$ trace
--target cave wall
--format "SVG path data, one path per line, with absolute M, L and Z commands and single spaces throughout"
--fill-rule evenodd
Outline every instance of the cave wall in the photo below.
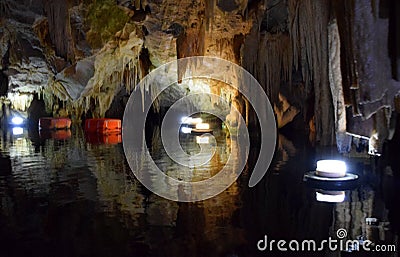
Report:
M 391 46 L 399 43 L 398 39 L 394 38 L 396 31 L 394 24 L 398 23 L 397 18 L 389 15 L 389 8 L 396 8 L 394 2 L 384 1 L 371 1 L 354 0 L 335 2 L 334 8 L 338 23 L 339 34 L 341 39 L 341 67 L 343 78 L 344 103 L 346 107 L 346 130 L 348 134 L 360 138 L 370 139 L 369 153 L 373 154 L 381 152 L 384 141 L 393 137 L 396 115 L 395 106 L 395 99 L 400 91 L 400 85 L 393 68 L 397 62 L 396 55 Z
M 310 134 L 311 140 L 323 145 L 337 144 L 340 152 L 350 151 L 354 136 L 365 140 L 374 139 L 372 152 L 379 151 L 384 140 L 391 137 L 399 91 L 399 37 L 400 23 L 395 11 L 400 7 L 396 0 L 320 0 L 236 0 L 183 0 L 178 4 L 172 0 L 52 0 L 5 0 L 0 3 L 1 21 L 0 35 L 1 79 L 1 92 L 4 100 L 6 95 L 34 95 L 45 102 L 47 111 L 55 116 L 68 116 L 78 120 L 86 116 L 102 117 L 108 115 L 115 116 L 115 108 L 120 109 L 137 83 L 152 70 L 167 62 L 183 57 L 204 55 L 220 57 L 241 65 L 256 77 L 269 96 L 276 115 L 278 127 L 291 126 L 295 130 L 300 129 Z M 210 83 L 210 91 L 234 100 L 244 114 L 250 127 L 257 119 L 237 92 L 218 83 Z M 29 96 L 25 102 L 16 104 L 14 108 L 27 109 L 33 97 Z M 180 96 L 185 90 L 171 91 L 172 98 Z M 188 67 L 181 65 L 178 72 L 180 79 Z M 182 82 L 181 87 L 190 90 L 190 86 Z

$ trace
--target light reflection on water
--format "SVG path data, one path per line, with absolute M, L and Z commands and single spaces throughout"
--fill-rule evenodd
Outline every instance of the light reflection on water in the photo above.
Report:
M 191 157 L 187 158 L 187 156 L 178 156 L 178 160 L 180 164 L 171 159 L 162 147 L 162 145 L 159 128 L 157 126 L 153 135 L 150 153 L 158 168 L 169 176 L 178 180 L 189 181 L 195 182 L 207 179 L 218 173 L 227 164 L 229 156 L 232 156 L 231 145 L 237 143 L 235 139 L 228 138 L 222 131 L 216 131 L 212 134 L 199 135 L 193 134 L 180 134 L 180 141 L 183 151 Z M 213 154 L 211 159 L 203 165 L 195 165 L 195 167 L 190 167 L 195 163 L 202 163 L 205 159 L 206 161 L 209 154 Z
M 3 134 L 1 142 L 0 203 L 0 245 L 11 256 L 129 256 L 256 256 L 266 254 L 257 252 L 256 242 L 266 234 L 272 239 L 295 239 L 304 238 L 325 239 L 329 236 L 334 236 L 338 227 L 347 229 L 352 239 L 361 235 L 380 243 L 392 243 L 399 240 L 388 222 L 394 222 L 393 213 L 400 213 L 395 209 L 387 209 L 386 204 L 398 192 L 393 181 L 398 181 L 389 165 L 384 166 L 385 173 L 379 174 L 374 162 L 364 161 L 355 163 L 353 167 L 365 178 L 361 187 L 346 191 L 346 201 L 337 204 L 320 202 L 315 197 L 316 189 L 308 187 L 301 181 L 303 173 L 312 168 L 314 160 L 321 156 L 320 152 L 294 142 L 281 135 L 269 176 L 254 188 L 248 189 L 249 170 L 257 156 L 257 149 L 252 149 L 248 165 L 237 182 L 221 194 L 211 199 L 196 203 L 177 203 L 163 199 L 149 192 L 133 177 L 126 162 L 121 144 L 89 144 L 82 131 L 74 128 L 69 139 L 42 139 L 33 133 L 15 137 L 9 132 Z M 178 169 L 161 148 L 156 134 L 153 138 L 151 153 L 157 164 L 171 176 L 187 180 L 186 174 L 195 174 L 190 180 L 202 180 L 214 175 L 223 166 L 234 149 L 232 142 L 222 133 L 217 135 L 217 153 L 207 166 L 190 171 Z M 181 138 L 182 148 L 188 152 L 199 152 L 199 146 L 195 137 Z M 381 223 L 376 227 L 366 226 L 365 217 L 378 217 Z

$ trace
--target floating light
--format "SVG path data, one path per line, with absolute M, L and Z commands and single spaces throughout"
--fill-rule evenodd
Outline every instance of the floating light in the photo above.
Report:
M 185 134 L 190 134 L 192 131 L 192 129 L 187 127 L 181 127 L 181 132 Z
M 197 144 L 209 144 L 209 137 L 207 136 L 197 136 L 196 139 Z
M 15 127 L 12 129 L 13 135 L 18 136 L 18 135 L 22 135 L 24 131 L 23 128 L 19 127 Z
M 210 128 L 209 124 L 207 123 L 200 123 L 196 124 L 196 129 L 199 130 L 209 130 Z
M 202 123 L 202 119 L 200 118 L 184 117 L 182 118 L 181 119 L 181 123 L 184 124 L 197 124 Z
M 19 125 L 23 124 L 24 120 L 24 119 L 18 116 L 16 116 L 12 118 L 11 122 L 15 125 Z
M 320 192 L 316 192 L 316 200 L 320 202 L 336 203 L 340 203 L 344 201 L 345 199 L 345 191 L 322 191 Z
M 336 160 L 321 160 L 317 162 L 317 164 L 316 175 L 324 177 L 335 178 L 345 177 L 347 169 L 346 164 L 344 161 Z

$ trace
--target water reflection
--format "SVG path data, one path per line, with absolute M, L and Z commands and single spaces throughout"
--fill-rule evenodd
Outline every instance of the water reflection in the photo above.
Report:
M 346 197 L 345 191 L 333 191 L 321 190 L 317 190 L 316 193 L 316 200 L 320 202 L 336 203 L 340 203 L 345 201 L 345 197 Z
M 398 244 L 399 222 L 398 196 L 399 191 L 398 163 L 370 160 L 349 160 L 353 169 L 363 178 L 361 186 L 332 193 L 309 187 L 302 182 L 304 172 L 313 168 L 314 162 L 321 153 L 306 145 L 282 136 L 274 160 L 267 177 L 253 189 L 247 187 L 252 166 L 257 158 L 257 149 L 251 149 L 248 163 L 243 173 L 233 185 L 214 198 L 196 203 L 178 203 L 161 198 L 149 192 L 133 177 L 125 159 L 121 144 L 103 144 L 99 141 L 89 141 L 81 129 L 74 128 L 68 138 L 42 137 L 35 131 L 26 132 L 21 136 L 15 137 L 11 131 L 2 131 L 0 159 L 0 238 L 1 256 L 262 256 L 268 255 L 293 256 L 309 255 L 318 256 L 357 256 L 357 253 L 336 252 L 300 253 L 260 253 L 255 244 L 265 235 L 272 239 L 310 239 L 321 240 L 334 237 L 337 229 L 345 228 L 350 239 L 368 239 L 379 244 Z M 213 176 L 227 161 L 229 155 L 238 154 L 236 144 L 222 134 L 216 136 L 216 154 L 207 166 L 198 169 L 189 176 L 172 163 L 161 147 L 156 129 L 151 141 L 151 153 L 157 163 L 168 175 L 183 179 L 200 180 Z M 199 151 L 199 144 L 196 137 L 181 138 L 182 148 L 187 152 Z M 316 198 L 316 192 L 342 196 L 345 190 L 346 199 L 336 203 L 320 201 Z M 371 216 L 378 220 L 377 224 L 369 225 L 365 220 Z M 396 256 L 392 253 L 381 253 L 376 256 Z

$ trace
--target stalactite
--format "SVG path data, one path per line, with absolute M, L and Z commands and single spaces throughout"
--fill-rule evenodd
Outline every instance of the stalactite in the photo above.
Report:
M 48 87 L 57 98 L 63 101 L 71 101 L 73 104 L 66 106 L 74 111 L 73 115 L 79 119 L 82 113 L 90 111 L 92 98 L 95 102 L 96 110 L 91 110 L 94 117 L 103 117 L 110 106 L 115 96 L 124 85 L 128 93 L 135 87 L 139 75 L 137 71 L 142 70 L 138 66 L 140 65 L 139 56 L 143 43 L 142 36 L 137 34 L 136 27 L 128 23 L 124 28 L 121 34 L 127 34 L 128 38 L 119 42 L 111 41 L 97 53 L 94 63 L 94 74 L 89 80 L 86 85 L 81 85 L 84 87 L 82 92 L 75 92 L 75 95 L 78 95 L 77 99 L 70 99 L 70 94 L 61 82 L 54 81 L 50 81 L 50 86 Z M 52 105 L 52 101 L 47 101 L 47 105 Z
M 340 65 L 340 41 L 338 29 L 337 24 L 335 19 L 329 26 L 329 36 L 328 34 L 329 42 L 329 78 L 332 94 L 333 100 L 333 104 L 335 108 L 335 112 L 336 132 L 345 132 L 346 128 L 345 120 L 345 116 L 340 116 L 345 114 L 345 106 L 342 85 L 342 79 Z
M 198 56 L 203 56 L 205 53 L 205 35 L 206 31 L 203 23 L 195 25 L 196 27 L 188 29 L 178 37 L 176 42 L 177 56 L 178 59 L 187 57 Z M 187 68 L 186 66 L 186 62 L 183 61 L 179 63 L 178 70 L 178 79 L 181 83 L 182 78 L 185 73 Z
M 288 0 L 289 20 L 289 31 L 293 47 L 293 62 L 296 68 L 301 68 L 307 96 L 313 88 L 315 96 L 315 122 L 317 137 L 316 139 L 322 144 L 331 144 L 334 142 L 333 131 L 333 111 L 331 94 L 328 84 L 328 63 L 327 48 L 328 40 L 327 31 L 329 19 L 329 2 L 326 0 L 317 1 L 307 0 Z
M 235 53 L 233 49 L 234 43 L 234 39 L 232 38 L 218 38 L 220 39 L 215 39 L 215 51 L 217 56 L 224 59 L 229 60 L 233 62 L 236 62 L 236 58 Z
M 117 48 L 113 49 L 106 49 L 97 56 L 95 64 L 95 73 L 93 78 L 89 82 L 87 87 L 91 87 L 94 89 L 85 93 L 93 96 L 99 107 L 96 115 L 103 117 L 111 104 L 114 97 L 121 86 L 125 85 L 125 89 L 129 92 L 134 88 L 137 82 L 137 67 L 140 63 L 138 62 L 139 56 L 139 50 L 144 42 L 131 31 L 129 40 L 121 42 Z M 87 100 L 89 98 L 83 98 L 83 101 Z
M 291 83 L 292 67 L 292 50 L 289 38 L 286 34 L 276 34 L 276 35 L 268 37 L 266 44 L 268 45 L 268 55 L 267 55 L 270 60 L 267 65 L 268 65 L 269 74 L 273 76 L 268 76 L 268 84 L 271 89 L 271 94 L 273 97 L 273 99 L 276 99 L 279 89 L 282 80 Z
M 8 0 L 4 0 L 0 2 L 0 17 L 8 17 L 10 14 L 10 2 L 9 4 Z
M 309 0 L 302 1 L 294 0 L 288 0 L 289 20 L 289 30 L 292 44 L 293 52 L 293 60 L 294 66 L 297 70 L 300 66 L 302 68 L 302 72 L 303 78 L 305 82 L 307 92 L 310 86 L 310 81 L 312 78 L 312 74 L 314 66 L 313 59 L 313 45 L 314 37 L 307 40 L 306 36 L 308 36 L 312 33 L 313 35 L 314 25 L 313 23 L 314 19 L 314 15 L 312 11 L 312 6 Z M 315 45 L 316 49 L 319 46 Z
M 51 89 L 51 86 L 46 86 L 44 90 L 43 101 L 44 99 L 45 105 L 46 113 L 51 113 L 53 108 L 55 94 L 54 96 Z
M 350 152 L 351 148 L 351 136 L 346 134 L 346 109 L 344 97 L 342 84 L 341 61 L 340 55 L 341 51 L 339 32 L 337 22 L 335 18 L 331 22 L 328 28 L 329 54 L 329 81 L 331 90 L 334 109 L 335 124 L 336 140 L 338 151 L 341 153 L 346 153 Z
M 247 41 L 246 49 L 242 50 L 244 55 L 243 64 L 257 79 L 263 87 L 273 103 L 278 103 L 278 97 L 280 86 L 285 82 L 290 82 L 291 80 L 293 63 L 292 54 L 292 47 L 290 39 L 288 35 L 283 33 L 274 34 L 266 33 L 261 35 L 257 41 L 257 35 L 250 35 L 252 42 Z M 253 28 L 253 34 L 258 32 Z
M 50 34 L 51 40 L 55 47 L 56 54 L 62 57 L 67 60 L 73 60 L 75 59 L 72 40 L 71 34 L 70 19 L 68 11 L 69 7 L 69 1 L 51 1 L 47 0 L 45 7 L 47 13 L 48 19 L 49 30 L 54 32 Z
M 135 6 L 136 10 L 140 10 L 141 8 L 141 0 L 135 0 Z
M 343 58 L 341 58 L 341 62 L 343 77 L 343 86 L 345 101 L 346 104 L 353 106 L 353 110 L 354 114 L 358 114 L 359 112 L 357 105 L 356 100 L 358 93 L 359 84 L 358 80 L 358 75 L 356 69 L 356 65 L 354 49 L 354 39 L 352 35 L 354 34 L 353 28 L 354 18 L 354 1 L 342 0 L 333 1 L 333 7 L 335 11 L 335 15 L 337 19 L 339 31 L 341 42 L 341 54 Z
M 22 94 L 18 92 L 9 92 L 7 95 L 7 100 L 8 98 L 11 102 L 11 104 L 13 109 L 18 110 L 24 112 L 28 109 L 33 99 L 33 95 L 31 94 Z
M 333 20 L 329 26 L 329 32 L 328 36 L 329 44 L 329 79 L 333 102 L 334 108 L 335 124 L 335 128 L 337 133 L 346 133 L 346 125 L 345 106 L 342 85 L 342 78 L 340 66 L 340 41 L 338 28 L 336 20 Z
M 216 5 L 216 0 L 205 0 L 205 4 L 206 20 L 206 30 L 209 34 L 210 33 L 212 32 L 213 22 Z

